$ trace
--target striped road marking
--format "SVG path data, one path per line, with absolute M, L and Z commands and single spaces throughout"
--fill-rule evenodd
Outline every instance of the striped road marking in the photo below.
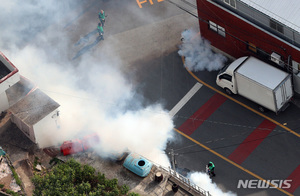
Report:
M 227 100 L 227 98 L 217 93 L 216 93 L 204 104 L 190 117 L 179 127 L 179 130 L 188 135 L 190 135 L 200 127 L 202 123 L 206 120 Z
M 203 85 L 201 83 L 197 82 L 183 98 L 177 103 L 169 113 L 170 116 L 173 117 L 177 114 L 177 113 L 191 98 Z
M 294 195 L 290 193 L 278 187 L 277 187 L 268 181 L 267 181 L 249 170 L 246 169 L 241 166 L 213 150 L 211 149 L 199 142 L 175 128 L 173 129 L 185 137 L 190 140 L 207 150 L 226 161 L 249 174 L 258 179 L 266 182 L 272 186 L 273 187 L 287 195 L 291 196 Z M 186 68 L 190 75 L 203 84 L 207 87 L 235 102 L 241 105 L 251 111 L 259 115 L 272 122 L 286 130 L 295 135 L 300 138 L 300 134 L 299 134 L 285 126 L 274 120 L 263 114 L 240 102 L 220 91 L 209 85 L 203 81 L 198 78 L 194 73 Z M 184 65 L 185 61 L 183 56 L 182 59 Z M 293 178 L 294 173 L 293 171 L 293 175 L 288 178 Z

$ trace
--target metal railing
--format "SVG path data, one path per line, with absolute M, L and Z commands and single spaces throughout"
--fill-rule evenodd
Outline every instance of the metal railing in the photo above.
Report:
M 166 168 L 160 165 L 157 165 L 155 164 L 158 168 L 163 170 L 167 173 L 172 177 L 179 181 L 183 184 L 190 189 L 191 189 L 203 196 L 212 196 L 209 192 L 200 187 L 194 183 L 189 180 L 191 179 L 189 179 L 172 169 L 171 168 L 171 167 Z

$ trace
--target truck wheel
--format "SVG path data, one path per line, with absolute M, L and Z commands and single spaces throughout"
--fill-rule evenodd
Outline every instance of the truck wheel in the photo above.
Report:
M 259 106 L 258 108 L 260 112 L 264 113 L 265 111 L 266 113 L 266 110 L 263 106 Z
M 231 95 L 232 95 L 232 91 L 230 89 L 226 88 L 225 89 L 226 94 Z

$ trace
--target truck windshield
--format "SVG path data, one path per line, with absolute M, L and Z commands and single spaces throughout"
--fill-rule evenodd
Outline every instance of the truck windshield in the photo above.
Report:
M 225 71 L 228 67 L 230 65 L 226 65 L 224 66 L 220 69 L 219 74 L 225 72 Z

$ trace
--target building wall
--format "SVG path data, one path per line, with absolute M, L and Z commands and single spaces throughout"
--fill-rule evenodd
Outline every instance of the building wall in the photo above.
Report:
M 9 104 L 8 99 L 6 93 L 7 92 L 2 92 L 4 93 L 0 93 L 0 113 L 8 109 L 9 108 Z
M 10 70 L 10 73 L 4 77 L 0 79 L 0 93 L 4 92 L 5 91 L 10 87 L 19 81 L 20 79 L 19 71 L 18 70 L 9 60 L 1 51 L 0 53 L 0 60 L 3 64 L 1 65 L 4 66 L 9 70 Z
M 241 1 L 242 0 L 230 0 L 235 2 L 234 6 L 232 6 L 224 2 L 224 0 L 209 0 L 215 2 L 217 2 L 216 3 L 237 14 L 242 16 L 253 23 L 261 27 L 266 30 L 271 32 L 282 39 L 287 41 L 292 44 L 296 45 L 299 49 L 300 45 L 300 35 L 297 31 L 282 23 L 277 20 L 258 10 Z M 271 20 L 272 22 L 272 28 L 271 25 Z
M 61 138 L 62 138 L 62 134 L 60 131 L 60 116 L 58 115 L 59 113 L 58 109 L 55 110 L 46 116 L 41 120 L 32 126 L 35 134 L 36 142 L 38 143 L 40 147 L 46 147 L 51 145 L 55 145 L 51 142 L 54 141 L 58 141 L 60 137 Z
M 16 125 L 29 139 L 35 143 L 36 143 L 35 135 L 34 134 L 33 127 L 30 125 L 28 125 L 25 123 L 19 118 L 13 114 L 11 116 L 11 121 L 16 124 Z
M 4 92 L 9 88 L 15 84 L 20 81 L 20 77 L 19 72 L 17 72 L 13 74 L 6 78 L 4 81 L 0 82 L 0 93 Z
M 12 122 L 11 121 L 11 115 L 10 113 L 6 113 L 6 114 L 0 121 L 0 134 L 1 134 L 6 131 L 7 131 L 10 126 Z
M 12 122 L 16 124 L 16 125 L 29 139 L 35 143 L 39 143 L 40 147 L 45 147 L 45 144 L 53 145 L 51 142 L 51 138 L 57 137 L 55 139 L 59 138 L 61 133 L 59 132 L 60 124 L 60 117 L 56 115 L 58 114 L 58 110 L 55 110 L 46 116 L 34 125 L 29 125 L 25 123 L 19 118 L 16 115 L 12 114 L 11 119 Z M 41 140 L 43 143 L 40 144 Z
M 197 0 L 198 14 L 200 19 L 199 21 L 201 36 L 210 41 L 211 45 L 223 51 L 227 54 L 235 58 L 243 56 L 250 55 L 255 56 L 264 60 L 269 60 L 271 52 L 275 52 L 281 56 L 283 61 L 291 64 L 292 60 L 300 63 L 300 50 L 288 43 L 276 37 L 254 25 L 240 18 L 232 13 L 230 13 L 211 1 L 203 0 Z M 221 34 L 209 28 L 209 21 L 213 22 L 219 27 L 224 28 L 226 33 L 224 38 Z M 249 43 L 253 44 L 254 47 L 256 47 L 256 52 L 249 50 Z M 296 67 L 298 70 L 298 66 L 293 66 Z
M 0 112 L 7 110 L 9 108 L 9 104 L 7 96 L 5 91 L 15 84 L 20 81 L 20 76 L 17 68 L 5 57 L 3 53 L 0 52 L 0 56 L 1 66 L 4 66 L 11 72 L 4 76 L 5 77 L 0 78 Z

